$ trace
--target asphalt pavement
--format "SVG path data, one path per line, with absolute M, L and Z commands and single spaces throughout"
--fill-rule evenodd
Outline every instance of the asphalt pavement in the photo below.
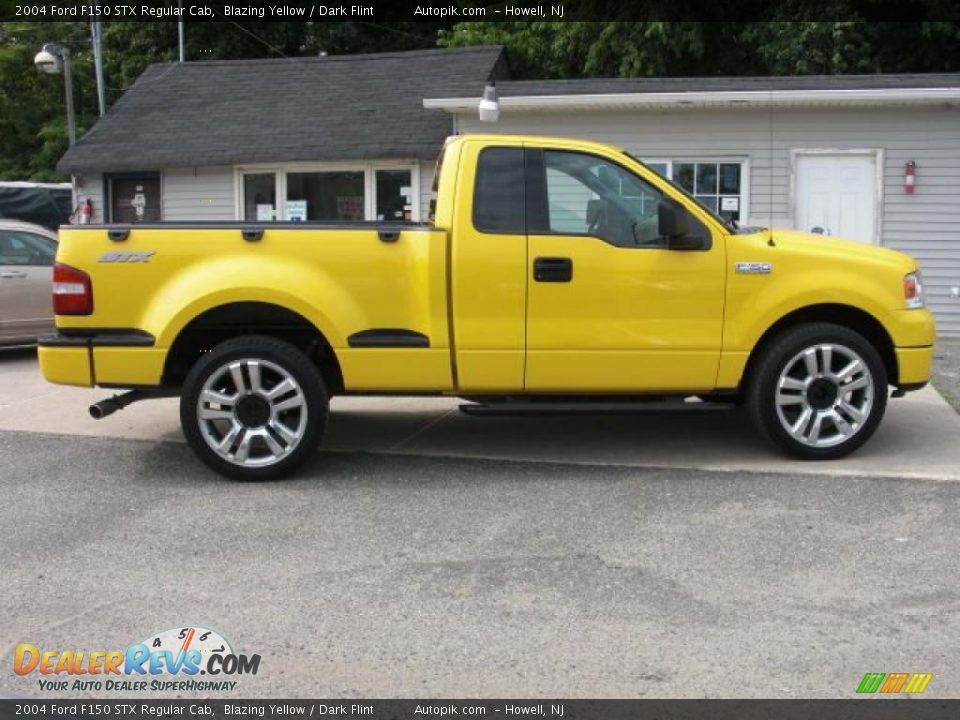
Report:
M 21 678 L 10 671 L 18 642 L 58 650 L 120 650 L 169 628 L 200 626 L 221 632 L 239 653 L 262 656 L 258 674 L 236 677 L 232 691 L 174 692 L 188 697 L 779 697 L 851 698 L 866 672 L 933 672 L 925 698 L 960 695 L 955 659 L 960 649 L 960 559 L 955 547 L 960 521 L 960 418 L 933 389 L 893 401 L 875 438 L 851 458 L 826 464 L 786 461 L 760 441 L 742 413 L 678 416 L 471 418 L 458 413 L 455 398 L 336 398 L 323 449 L 294 479 L 269 484 L 236 484 L 208 472 L 183 445 L 174 400 L 139 403 L 100 422 L 89 419 L 85 407 L 108 392 L 47 385 L 39 376 L 32 350 L 0 353 L 0 552 L 5 592 L 0 597 L 0 696 L 104 697 L 104 691 L 44 691 L 36 673 Z
M 204 471 L 178 443 L 0 431 L 0 516 L 4 585 L 0 608 L 0 694 L 41 696 L 35 674 L 19 678 L 9 671 L 15 643 L 30 642 L 56 649 L 122 649 L 164 628 L 196 623 L 222 632 L 239 652 L 262 655 L 260 670 L 220 697 L 851 697 L 865 672 L 933 672 L 926 697 L 951 697 L 960 693 L 956 661 L 960 631 L 959 483 L 934 480 L 824 476 L 437 458 L 354 452 L 320 452 L 297 479 L 265 484 L 236 484 Z

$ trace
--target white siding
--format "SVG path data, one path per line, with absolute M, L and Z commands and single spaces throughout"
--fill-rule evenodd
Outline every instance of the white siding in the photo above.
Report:
M 234 176 L 233 168 L 228 166 L 165 169 L 162 174 L 162 218 L 166 221 L 231 221 L 236 219 Z
M 425 222 L 430 219 L 431 202 L 433 198 L 433 186 L 435 171 L 435 163 L 431 162 L 419 162 L 420 182 L 420 200 L 421 208 L 420 219 Z
M 749 162 L 749 223 L 793 227 L 790 155 L 791 149 L 883 149 L 884 155 L 881 244 L 915 255 L 924 267 L 929 304 L 937 316 L 940 335 L 960 336 L 960 300 L 950 298 L 950 287 L 960 285 L 960 108 L 927 106 L 894 108 L 720 109 L 589 111 L 558 111 L 533 114 L 505 111 L 497 124 L 480 123 L 473 112 L 457 117 L 460 132 L 495 132 L 577 137 L 615 144 L 642 158 L 747 158 Z M 916 192 L 910 196 L 903 191 L 904 164 L 912 159 L 917 165 Z
M 86 199 L 91 199 L 93 206 L 93 214 L 91 220 L 92 223 L 99 223 L 103 222 L 104 215 L 103 192 L 103 179 L 101 174 L 92 174 L 74 177 L 74 208 L 82 201 Z

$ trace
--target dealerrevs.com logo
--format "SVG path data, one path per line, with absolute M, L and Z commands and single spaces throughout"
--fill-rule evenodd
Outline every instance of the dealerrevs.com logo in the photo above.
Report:
M 228 677 L 257 674 L 261 658 L 259 654 L 246 655 L 235 653 L 231 644 L 219 632 L 201 627 L 191 626 L 165 630 L 120 650 L 49 649 L 30 643 L 17 644 L 14 656 L 14 672 L 21 677 L 37 673 L 39 688 L 44 691 L 159 691 L 164 692 L 233 690 L 239 682 Z

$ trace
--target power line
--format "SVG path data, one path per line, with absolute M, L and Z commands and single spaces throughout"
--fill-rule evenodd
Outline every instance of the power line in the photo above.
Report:
M 228 19 L 228 22 L 236 27 L 256 40 L 288 60 L 294 59 L 288 56 L 279 49 L 236 22 Z

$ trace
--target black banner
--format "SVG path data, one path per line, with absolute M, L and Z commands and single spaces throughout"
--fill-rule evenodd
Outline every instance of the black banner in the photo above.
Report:
M 709 0 L 519 0 L 512 2 L 477 0 L 362 0 L 346 4 L 337 1 L 285 0 L 263 4 L 245 1 L 227 2 L 208 0 L 127 0 L 131 3 L 89 0 L 0 0 L 0 20 L 42 22 L 91 21 L 165 22 L 182 20 L 186 22 L 357 22 L 378 23 L 424 21 L 472 22 L 477 21 L 513 22 L 518 21 L 702 21 L 709 22 L 798 20 L 873 21 L 956 21 L 960 15 L 960 5 L 948 0 L 836 0 L 830 3 L 808 2 L 775 3 L 768 0 L 739 0 L 733 3 Z
M 960 718 L 960 700 L 876 699 L 852 700 L 467 700 L 106 700 L 30 700 L 0 699 L 0 718 L 124 718 L 130 720 L 164 718 L 206 718 L 219 720 L 225 718 L 342 718 L 370 720 L 417 720 L 441 718 L 549 718 L 560 720 L 831 720 L 935 720 Z

